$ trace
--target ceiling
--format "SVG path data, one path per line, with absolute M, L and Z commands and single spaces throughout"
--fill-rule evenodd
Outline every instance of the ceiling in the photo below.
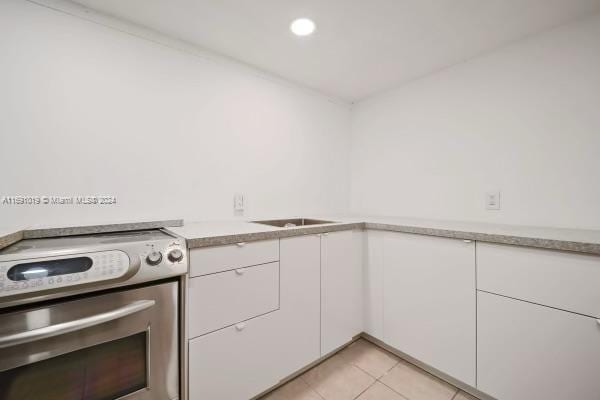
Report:
M 528 35 L 542 31 L 591 13 L 600 12 L 600 0 L 301 0 L 73 0 L 84 5 L 230 57 L 342 100 L 353 102 L 472 57 Z M 288 28 L 291 21 L 299 17 L 310 17 L 317 23 L 317 32 L 309 37 L 295 37 Z

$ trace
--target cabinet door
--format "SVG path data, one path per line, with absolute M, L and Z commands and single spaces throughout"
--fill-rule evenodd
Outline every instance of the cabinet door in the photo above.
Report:
M 385 342 L 420 361 L 470 385 L 475 385 L 476 342 L 476 299 L 475 276 L 475 254 L 474 243 L 461 240 L 400 233 L 387 233 L 384 240 L 384 334 Z
M 383 248 L 384 237 L 386 233 L 382 231 L 369 230 L 364 232 L 365 240 L 365 255 L 363 269 L 364 331 L 370 335 L 380 340 L 384 340 L 383 333 Z
M 478 292 L 478 389 L 501 400 L 530 400 L 534 399 L 555 400 L 575 399 L 580 400 L 597 400 L 600 396 L 600 381 L 597 376 L 600 369 L 600 324 L 593 318 L 483 292 Z
M 281 259 L 280 264 L 280 309 L 279 316 L 280 324 L 279 331 L 286 344 L 279 350 L 280 368 L 284 377 L 302 368 L 316 360 L 320 357 L 320 239 L 317 235 L 281 239 L 280 246 Z
M 363 330 L 363 315 L 362 268 L 362 232 L 356 231 L 340 231 L 321 235 L 321 355 L 327 354 L 348 342 Z
M 195 400 L 244 400 L 252 398 L 277 383 L 283 378 L 278 364 L 279 360 L 280 339 L 278 330 L 279 324 L 279 310 L 230 327 L 204 335 L 189 342 L 189 398 Z

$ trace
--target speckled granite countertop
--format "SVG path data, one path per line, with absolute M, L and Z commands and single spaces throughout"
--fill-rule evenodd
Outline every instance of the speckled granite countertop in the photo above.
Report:
M 560 250 L 600 255 L 600 230 L 590 230 L 538 227 L 469 222 L 417 219 L 413 218 L 356 216 L 348 217 L 315 216 L 321 219 L 337 222 L 333 224 L 286 228 L 280 228 L 243 221 L 220 221 L 188 223 L 181 227 L 169 229 L 175 233 L 187 239 L 189 248 L 194 248 L 287 237 L 353 229 L 366 229 L 401 232 L 514 245 Z
M 600 255 L 600 230 L 575 229 L 513 225 L 473 222 L 417 219 L 413 218 L 381 217 L 368 217 L 364 219 L 366 229 L 394 231 L 479 241 L 568 251 Z
M 21 229 L 2 228 L 0 231 L 0 249 L 7 247 L 23 239 L 23 230 Z
M 187 242 L 188 248 L 193 248 L 223 245 L 260 240 L 273 239 L 330 232 L 343 230 L 360 229 L 364 227 L 364 223 L 357 221 L 352 221 L 340 222 L 332 224 L 303 226 L 288 228 L 279 228 L 252 222 L 236 221 L 212 221 L 208 222 L 186 223 L 183 227 L 175 228 L 169 228 L 169 231 L 185 238 Z
M 0 228 L 0 249 L 7 247 L 23 239 L 32 239 L 54 237 L 80 235 L 111 232 L 161 228 L 174 227 L 183 226 L 183 219 L 177 219 L 175 220 L 141 221 L 135 222 L 127 222 L 107 224 L 101 224 L 77 226 L 61 227 L 29 228 L 16 229 L 6 228 Z
M 397 217 L 345 216 L 314 216 L 322 219 L 337 222 L 332 224 L 285 228 L 278 228 L 247 221 L 219 221 L 183 223 L 183 220 L 170 220 L 137 222 L 52 228 L 20 229 L 0 229 L 0 249 L 8 246 L 23 239 L 75 235 L 130 230 L 149 229 L 166 227 L 172 232 L 185 238 L 189 248 L 196 248 L 260 240 L 273 239 L 353 229 L 365 229 L 391 231 L 470 240 L 568 251 L 600 255 L 600 230 L 594 230 L 536 227 L 472 222 L 433 220 Z

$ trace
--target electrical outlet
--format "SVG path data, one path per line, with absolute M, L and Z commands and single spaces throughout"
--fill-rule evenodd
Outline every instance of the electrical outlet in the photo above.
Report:
M 244 195 L 240 193 L 236 193 L 235 195 L 234 193 L 234 211 L 239 212 L 245 211 L 244 210 L 245 206 Z
M 494 191 L 492 192 L 487 192 L 485 195 L 485 206 L 487 210 L 500 210 L 500 191 Z

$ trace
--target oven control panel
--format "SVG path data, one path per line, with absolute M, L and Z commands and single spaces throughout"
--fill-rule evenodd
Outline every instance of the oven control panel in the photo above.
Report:
M 163 229 L 148 229 L 148 230 L 113 232 L 50 238 L 26 239 L 0 250 L 0 308 L 37 301 L 42 297 L 46 299 L 61 297 L 67 295 L 128 286 L 175 278 L 186 274 L 188 270 L 188 254 L 185 240 Z
M 127 253 L 117 250 L 90 253 L 76 254 L 65 256 L 38 258 L 9 262 L 0 262 L 0 297 L 69 286 L 117 279 L 126 275 L 130 267 L 130 259 Z

